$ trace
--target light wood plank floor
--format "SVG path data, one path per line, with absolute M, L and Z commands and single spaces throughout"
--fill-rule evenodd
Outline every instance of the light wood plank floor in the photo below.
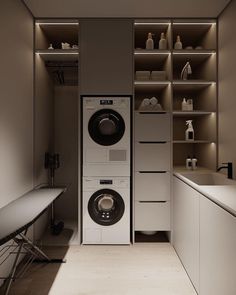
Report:
M 131 246 L 83 246 L 57 247 L 50 247 L 46 252 L 52 257 L 59 256 L 65 256 L 67 263 L 60 265 L 53 264 L 43 265 L 34 264 L 24 278 L 14 283 L 10 293 L 12 295 L 44 295 L 48 294 L 53 295 L 196 295 L 195 291 L 172 246 L 169 243 L 143 244 L 144 243 Z

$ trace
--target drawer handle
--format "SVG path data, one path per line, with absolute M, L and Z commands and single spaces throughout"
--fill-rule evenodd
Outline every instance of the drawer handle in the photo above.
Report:
M 139 203 L 165 203 L 168 201 L 139 201 Z
M 145 114 L 166 114 L 166 112 L 148 112 L 142 111 L 144 112 L 139 112 L 139 114 L 142 114 L 140 115 Z
M 163 144 L 167 143 L 167 141 L 139 141 L 140 144 Z
M 148 174 L 147 173 L 162 174 L 167 173 L 167 171 L 137 171 L 141 174 L 146 174 L 144 173 Z

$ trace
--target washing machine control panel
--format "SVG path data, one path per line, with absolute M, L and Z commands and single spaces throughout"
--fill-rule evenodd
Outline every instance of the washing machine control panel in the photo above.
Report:
M 130 184 L 130 182 L 129 178 L 125 177 L 124 178 L 120 177 L 107 178 L 91 177 L 85 177 L 84 180 L 84 189 L 91 189 L 96 188 L 96 189 L 101 187 L 101 188 L 105 187 L 109 188 L 129 188 Z

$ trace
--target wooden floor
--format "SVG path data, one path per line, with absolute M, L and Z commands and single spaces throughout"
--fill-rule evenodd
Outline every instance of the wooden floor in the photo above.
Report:
M 43 265 L 34 264 L 24 278 L 15 282 L 12 287 L 10 295 L 44 295 L 48 294 L 53 295 L 196 295 L 195 291 L 172 246 L 168 243 L 141 243 L 130 246 L 81 246 L 59 247 L 51 247 L 47 249 L 47 253 L 52 257 L 59 256 L 63 256 L 67 259 L 67 263 L 60 265 L 53 264 Z

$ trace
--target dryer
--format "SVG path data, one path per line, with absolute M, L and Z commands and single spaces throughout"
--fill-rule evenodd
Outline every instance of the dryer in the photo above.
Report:
M 130 176 L 130 152 L 131 136 L 130 129 L 131 97 L 127 96 L 119 97 L 107 97 L 109 96 L 98 97 L 92 96 L 94 97 L 83 97 L 83 167 L 83 176 Z
M 109 178 L 99 177 L 83 177 L 83 210 L 82 226 L 83 230 L 82 239 L 82 244 L 130 244 L 130 181 L 129 177 L 113 177 Z

